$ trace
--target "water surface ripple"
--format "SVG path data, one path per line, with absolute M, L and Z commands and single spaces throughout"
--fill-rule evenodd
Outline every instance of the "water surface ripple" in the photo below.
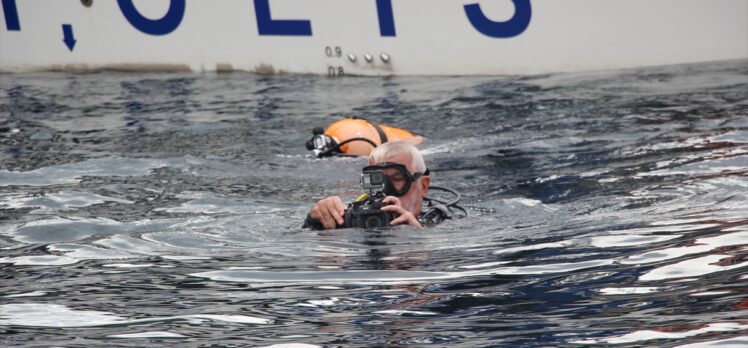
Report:
M 426 346 L 691 346 L 738 347 L 748 343 L 748 61 L 729 62 L 591 73 L 506 77 L 392 77 L 386 78 L 165 74 L 0 74 L 0 340 L 1 346 L 128 347 L 157 346 Z M 319 160 L 308 157 L 303 144 L 313 129 L 344 116 L 365 116 L 373 121 L 403 127 L 428 136 L 423 150 L 435 183 L 460 190 L 473 216 L 424 230 L 402 227 L 384 231 L 340 230 L 320 232 L 299 229 L 311 202 L 332 194 L 351 200 L 358 194 L 357 173 L 366 160 L 346 158 Z

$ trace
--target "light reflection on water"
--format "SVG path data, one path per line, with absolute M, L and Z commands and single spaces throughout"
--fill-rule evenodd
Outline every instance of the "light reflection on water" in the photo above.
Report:
M 746 342 L 748 213 L 748 63 L 736 62 L 609 72 L 522 77 L 378 78 L 259 77 L 240 74 L 221 75 L 35 74 L 0 76 L 0 263 L 0 328 L 2 345 L 64 345 L 74 338 L 83 346 L 203 345 L 295 346 L 448 345 L 453 346 L 666 345 L 744 346 Z M 426 230 L 400 228 L 384 231 L 339 230 L 319 232 L 298 229 L 311 202 L 328 195 L 357 196 L 357 172 L 365 160 L 346 158 L 318 160 L 307 157 L 303 145 L 312 128 L 344 115 L 363 115 L 428 135 L 423 151 L 436 183 L 459 189 L 473 216 Z

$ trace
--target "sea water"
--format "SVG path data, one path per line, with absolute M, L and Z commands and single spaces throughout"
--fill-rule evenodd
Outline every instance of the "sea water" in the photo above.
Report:
M 0 76 L 0 345 L 5 346 L 107 347 L 306 346 L 608 346 L 747 346 L 748 338 L 748 60 L 716 63 L 542 76 L 334 78 L 310 76 L 258 76 L 247 74 L 30 73 Z M 335 194 L 349 202 L 359 194 L 358 176 L 365 158 L 312 158 L 304 146 L 313 129 L 351 115 L 421 133 L 429 139 L 421 146 L 434 184 L 458 190 L 471 216 L 425 229 L 402 227 L 376 231 L 352 229 L 313 231 L 299 228 L 313 202 Z

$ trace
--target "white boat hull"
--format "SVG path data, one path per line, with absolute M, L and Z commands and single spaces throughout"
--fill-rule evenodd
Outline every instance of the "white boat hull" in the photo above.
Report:
M 34 0 L 2 0 L 3 9 L 0 13 L 0 72 L 13 72 L 52 70 L 168 70 L 205 72 L 238 70 L 269 74 L 284 73 L 379 75 L 466 75 L 529 74 L 610 69 L 748 58 L 748 0 L 352 0 L 94 0 L 86 7 L 86 1 Z

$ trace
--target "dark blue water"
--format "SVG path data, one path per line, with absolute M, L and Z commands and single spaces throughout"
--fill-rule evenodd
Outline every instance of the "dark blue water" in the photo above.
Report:
M 402 346 L 691 346 L 740 347 L 748 342 L 748 61 L 590 73 L 502 77 L 448 77 L 334 78 L 294 76 L 93 73 L 0 75 L 0 345 L 5 346 L 108 347 L 117 346 Z M 459 189 L 472 216 L 423 230 L 401 227 L 382 232 L 356 230 L 312 231 L 299 228 L 312 202 L 333 194 L 350 201 L 358 195 L 358 174 L 366 159 L 313 159 L 303 147 L 313 128 L 346 116 L 359 116 L 422 133 L 430 139 L 421 146 L 435 184 Z

